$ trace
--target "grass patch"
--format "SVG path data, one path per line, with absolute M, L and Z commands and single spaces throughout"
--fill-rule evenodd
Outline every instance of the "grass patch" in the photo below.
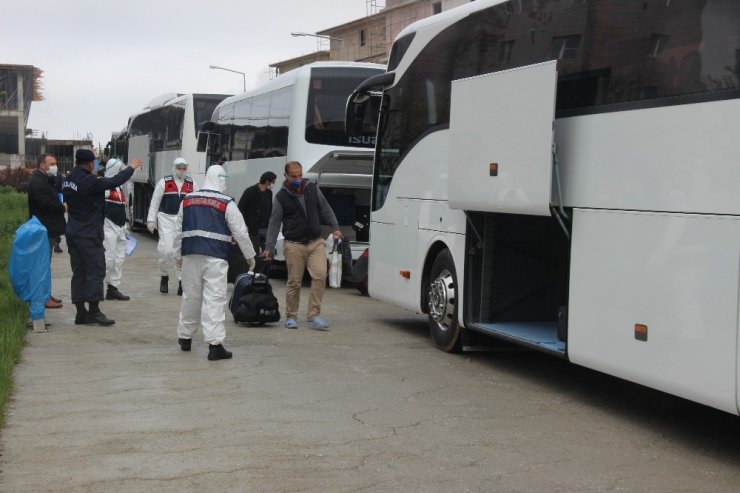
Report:
M 28 313 L 28 308 L 26 303 L 19 300 L 12 288 L 7 271 L 15 230 L 28 219 L 27 195 L 17 192 L 11 187 L 1 186 L 0 191 L 0 271 L 4 274 L 0 275 L 0 424 L 4 423 L 5 415 L 5 405 L 13 387 L 13 373 L 15 365 L 19 359 L 27 330 L 25 323 Z

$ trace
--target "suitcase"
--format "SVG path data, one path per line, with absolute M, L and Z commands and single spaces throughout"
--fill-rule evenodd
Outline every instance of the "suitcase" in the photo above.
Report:
M 234 283 L 234 290 L 228 306 L 236 323 L 247 323 L 251 325 L 262 325 L 279 321 L 280 319 L 279 304 L 277 299 L 274 295 L 268 278 L 265 274 L 248 272 L 237 276 Z

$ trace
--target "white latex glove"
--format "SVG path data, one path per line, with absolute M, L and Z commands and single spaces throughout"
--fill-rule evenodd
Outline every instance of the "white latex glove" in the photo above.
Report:
M 147 228 L 149 232 L 153 234 L 154 230 L 156 229 L 155 222 L 151 221 L 147 223 Z
M 252 258 L 247 259 L 248 266 L 248 270 L 253 273 L 256 265 L 256 262 L 254 257 L 250 257 Z

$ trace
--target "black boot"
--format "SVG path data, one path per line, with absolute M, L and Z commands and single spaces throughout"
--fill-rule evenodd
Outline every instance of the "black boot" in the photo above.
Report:
M 100 310 L 97 300 L 96 302 L 89 302 L 89 307 L 88 314 L 86 319 L 86 323 L 96 323 L 103 326 L 109 326 L 115 324 L 115 321 L 106 317 Z
M 191 347 L 192 339 L 188 339 L 178 338 L 178 344 L 180 345 L 181 349 L 181 350 L 186 352 L 191 350 Z
M 183 292 L 182 285 L 181 281 L 178 282 L 178 287 L 177 294 L 178 296 L 182 296 Z
M 160 292 L 166 294 L 168 293 L 168 283 L 169 277 L 167 276 L 161 276 L 160 287 Z
M 224 348 L 222 344 L 214 345 L 209 345 L 209 353 L 207 359 L 213 361 L 213 360 L 228 359 L 232 358 L 232 353 L 228 351 Z
M 123 294 L 114 286 L 108 284 L 106 296 L 106 300 L 120 300 L 125 301 L 130 300 L 130 297 Z
M 75 319 L 75 324 L 83 324 L 87 323 L 88 312 L 85 307 L 84 302 L 77 302 L 79 303 L 74 303 L 77 310 L 77 313 Z

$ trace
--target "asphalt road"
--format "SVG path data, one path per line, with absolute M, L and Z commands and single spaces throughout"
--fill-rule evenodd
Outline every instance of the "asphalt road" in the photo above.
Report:
M 226 347 L 234 352 L 233 360 L 209 362 L 201 334 L 195 336 L 192 353 L 181 353 L 175 339 L 180 297 L 159 294 L 155 240 L 141 234 L 138 250 L 126 261 L 121 291 L 132 296 L 131 302 L 102 302 L 102 310 L 117 322 L 114 327 L 75 326 L 72 304 L 47 312 L 52 331 L 46 334 L 29 333 L 2 437 L 0 491 L 5 492 L 511 492 L 737 492 L 740 488 L 740 418 L 569 364 L 547 355 L 526 352 L 445 354 L 432 347 L 424 318 L 359 295 L 354 289 L 327 290 L 323 315 L 332 326 L 329 332 L 283 329 L 281 324 L 255 328 L 235 325 L 228 317 Z M 70 268 L 66 253 L 53 255 L 54 294 L 68 302 Z M 282 309 L 285 281 L 273 281 Z

